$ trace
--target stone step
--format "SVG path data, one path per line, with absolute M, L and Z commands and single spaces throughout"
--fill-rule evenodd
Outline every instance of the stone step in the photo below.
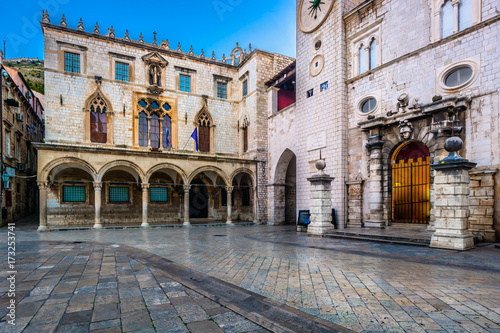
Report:
M 371 241 L 407 245 L 424 246 L 428 247 L 430 244 L 430 239 L 418 238 L 398 237 L 392 236 L 374 235 L 358 233 L 342 232 L 335 231 L 337 232 L 330 232 L 322 237 L 334 238 L 338 238 L 358 240 Z

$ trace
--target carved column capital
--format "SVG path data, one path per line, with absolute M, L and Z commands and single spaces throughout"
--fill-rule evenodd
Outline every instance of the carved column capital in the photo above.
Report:
M 98 191 L 102 190 L 102 186 L 104 184 L 101 182 L 95 182 L 94 181 L 93 186 L 96 191 Z
M 141 185 L 142 191 L 146 191 L 150 188 L 150 184 L 148 183 L 142 183 Z
M 46 180 L 42 181 L 39 180 L 38 179 L 37 184 L 40 190 L 46 190 L 50 188 L 50 184 L 49 181 Z
M 191 185 L 183 185 L 183 188 L 185 193 L 189 193 L 190 189 L 191 189 Z
M 234 188 L 233 186 L 226 186 L 226 189 L 227 193 L 233 193 L 231 192 L 235 189 Z

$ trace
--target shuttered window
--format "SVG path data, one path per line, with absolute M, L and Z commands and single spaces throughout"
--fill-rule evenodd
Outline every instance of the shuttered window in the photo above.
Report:
M 203 152 L 210 152 L 210 127 L 206 126 L 200 126 L 199 129 L 199 150 Z

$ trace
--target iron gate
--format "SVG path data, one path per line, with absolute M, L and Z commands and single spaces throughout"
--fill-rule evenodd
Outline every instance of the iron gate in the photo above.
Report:
M 410 223 L 429 223 L 430 217 L 430 156 L 394 161 L 392 165 L 392 196 L 393 200 L 392 211 L 392 218 L 393 222 Z

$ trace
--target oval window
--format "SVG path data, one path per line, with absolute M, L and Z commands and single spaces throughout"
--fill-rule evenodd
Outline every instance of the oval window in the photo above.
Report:
M 376 99 L 372 98 L 371 98 L 367 100 L 362 104 L 361 112 L 366 114 L 372 112 L 375 108 L 377 104 L 377 103 Z
M 452 70 L 445 78 L 445 85 L 448 87 L 456 87 L 461 85 L 465 83 L 472 77 L 473 71 L 471 67 L 463 67 Z

